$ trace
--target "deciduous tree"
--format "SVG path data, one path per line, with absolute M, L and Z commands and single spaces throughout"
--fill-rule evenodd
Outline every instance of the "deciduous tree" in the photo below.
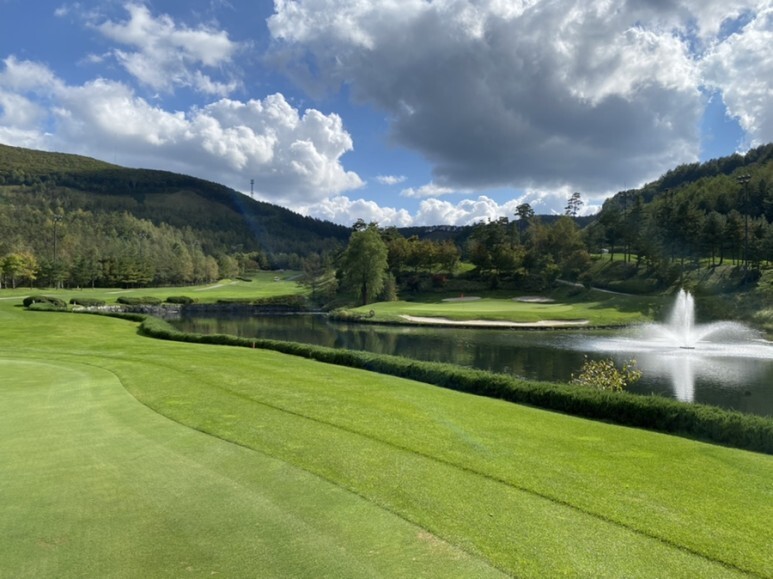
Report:
M 378 229 L 373 223 L 365 228 L 354 231 L 351 235 L 348 245 L 342 257 L 341 266 L 343 282 L 346 287 L 352 290 L 364 306 L 369 303 L 383 290 L 388 266 L 388 253 L 386 245 L 382 239 Z

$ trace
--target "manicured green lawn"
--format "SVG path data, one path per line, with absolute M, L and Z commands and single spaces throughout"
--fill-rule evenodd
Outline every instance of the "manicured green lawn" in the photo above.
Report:
M 512 298 L 487 298 L 469 301 L 444 301 L 440 299 L 414 302 L 400 301 L 375 303 L 352 310 L 357 313 L 368 314 L 372 310 L 375 314 L 373 321 L 405 321 L 399 316 L 434 317 L 460 321 L 471 320 L 503 321 L 529 323 L 545 320 L 566 321 L 588 320 L 589 324 L 597 326 L 622 325 L 641 322 L 650 319 L 647 313 L 651 307 L 652 298 L 624 297 L 593 292 L 590 298 L 574 299 L 560 299 L 552 303 L 538 303 L 518 301 Z
M 92 316 L 22 311 L 11 301 L 0 301 L 0 533 L 0 575 L 17 577 L 218 575 L 223 576 L 484 576 L 502 571 L 515 576 L 704 577 L 772 574 L 773 457 L 707 445 L 673 437 L 602 424 L 266 351 L 157 341 L 137 335 L 134 323 Z
M 240 279 L 222 280 L 213 284 L 185 287 L 147 288 L 125 288 L 69 289 L 59 290 L 30 288 L 4 289 L 0 291 L 0 301 L 38 294 L 59 297 L 68 301 L 74 297 L 86 297 L 105 300 L 108 304 L 113 304 L 120 296 L 150 296 L 164 299 L 170 296 L 188 296 L 199 302 L 213 302 L 220 299 L 259 298 L 281 295 L 295 295 L 305 293 L 306 289 L 297 283 L 298 273 L 290 271 L 280 272 L 262 271 L 250 276 L 253 281 L 245 281 Z

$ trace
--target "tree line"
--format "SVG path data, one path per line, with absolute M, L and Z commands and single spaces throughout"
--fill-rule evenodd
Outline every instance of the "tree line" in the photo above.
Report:
M 608 250 L 611 260 L 614 253 L 622 252 L 627 260 L 662 275 L 674 265 L 694 267 L 707 260 L 709 267 L 732 263 L 754 273 L 773 260 L 773 160 L 762 164 L 743 167 L 733 174 L 708 177 L 657 193 L 647 202 L 647 189 L 622 193 L 607 201 L 597 219 L 586 229 L 587 245 L 594 251 Z
M 576 193 L 567 207 L 567 214 L 550 224 L 544 224 L 527 203 L 521 206 L 516 221 L 506 218 L 475 224 L 463 248 L 450 240 L 421 239 L 416 236 L 405 237 L 395 228 L 380 228 L 377 223 L 365 224 L 362 220 L 355 224 L 346 248 L 337 259 L 330 257 L 326 260 L 315 257 L 305 263 L 304 281 L 323 297 L 331 298 L 338 291 L 349 292 L 361 305 L 377 300 L 397 299 L 398 290 L 417 291 L 427 287 L 443 288 L 463 258 L 475 267 L 467 276 L 484 280 L 493 288 L 506 284 L 537 291 L 546 288 L 560 275 L 573 280 L 580 279 L 589 266 L 591 259 L 582 234 L 573 217 L 582 201 Z

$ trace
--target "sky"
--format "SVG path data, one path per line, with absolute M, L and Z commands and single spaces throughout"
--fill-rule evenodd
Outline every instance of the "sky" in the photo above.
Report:
M 540 214 L 561 213 L 573 191 L 581 193 L 585 213 L 593 213 L 609 195 L 650 182 L 677 165 L 720 157 L 773 141 L 773 0 L 267 0 L 0 0 L 0 144 L 88 155 L 123 166 L 164 169 L 205 178 L 303 214 L 351 226 L 359 218 L 386 226 L 463 225 L 514 214 L 517 205 L 527 202 Z

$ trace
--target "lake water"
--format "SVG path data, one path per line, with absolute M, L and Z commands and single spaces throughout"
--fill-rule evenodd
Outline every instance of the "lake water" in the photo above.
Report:
M 634 357 L 644 377 L 629 389 L 637 393 L 662 395 L 690 402 L 706 403 L 750 413 L 773 416 L 773 343 L 762 341 L 741 345 L 748 350 L 741 355 L 727 352 L 652 348 L 641 350 L 625 330 L 606 331 L 560 330 L 523 331 L 391 326 L 334 322 L 318 315 L 259 316 L 188 314 L 172 324 L 185 331 L 199 333 L 215 333 L 307 343 L 336 348 L 345 348 L 450 363 L 538 380 L 566 382 L 579 372 L 586 356 L 593 359 L 614 358 L 619 364 Z

